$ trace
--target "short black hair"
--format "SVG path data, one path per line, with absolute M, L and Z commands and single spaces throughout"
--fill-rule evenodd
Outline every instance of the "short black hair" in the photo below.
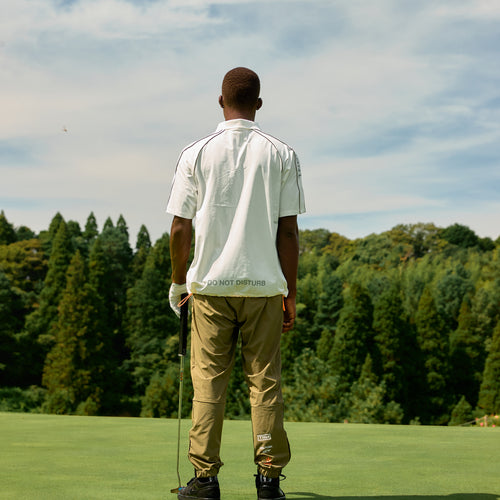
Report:
M 244 67 L 238 67 L 229 71 L 224 77 L 222 85 L 222 93 L 226 106 L 238 109 L 248 109 L 253 107 L 256 103 L 259 97 L 260 91 L 260 81 L 258 75 L 253 71 Z

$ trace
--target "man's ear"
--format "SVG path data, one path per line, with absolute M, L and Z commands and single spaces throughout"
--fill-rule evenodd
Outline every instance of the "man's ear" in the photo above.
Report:
M 257 104 L 256 109 L 258 110 L 262 107 L 263 103 L 262 99 L 259 97 L 257 101 Z
M 224 108 L 224 102 L 223 97 L 224 96 L 220 95 L 218 101 L 221 108 Z

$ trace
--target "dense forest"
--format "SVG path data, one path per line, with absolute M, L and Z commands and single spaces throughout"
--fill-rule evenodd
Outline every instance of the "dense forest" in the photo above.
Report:
M 457 425 L 500 411 L 500 239 L 480 238 L 470 228 L 457 224 L 444 228 L 423 224 L 397 226 L 388 231 L 353 240 L 323 229 L 301 231 L 296 327 L 282 338 L 283 384 L 287 419 L 309 421 Z M 178 320 L 169 307 L 168 294 L 171 273 L 168 233 L 152 243 L 146 226 L 141 227 L 133 250 L 125 218 L 107 219 L 100 231 L 93 213 L 88 218 L 84 228 L 56 213 L 48 229 L 36 234 L 26 226 L 16 227 L 0 212 L 0 411 L 48 412 L 62 414 L 176 417 L 178 392 Z M 250 410 L 238 354 L 228 393 L 226 415 L 230 418 L 249 418 Z M 187 376 L 184 409 L 188 417 L 192 390 Z

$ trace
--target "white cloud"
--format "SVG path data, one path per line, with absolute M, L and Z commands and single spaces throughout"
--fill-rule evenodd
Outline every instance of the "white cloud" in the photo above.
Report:
M 177 155 L 185 144 L 211 131 L 222 117 L 216 101 L 223 73 L 235 65 L 248 65 L 261 74 L 264 106 L 257 119 L 264 129 L 292 143 L 302 160 L 309 220 L 349 217 L 352 234 L 409 216 L 437 222 L 456 216 L 496 238 L 499 228 L 487 213 L 498 213 L 498 208 L 479 196 L 476 203 L 453 198 L 460 185 L 474 184 L 479 193 L 499 182 L 494 169 L 477 156 L 483 150 L 491 163 L 500 135 L 498 94 L 500 71 L 493 62 L 496 48 L 480 45 L 500 35 L 494 22 L 500 11 L 496 1 L 401 2 L 389 0 L 371 3 L 359 0 L 307 2 L 223 1 L 213 8 L 203 0 L 136 3 L 124 0 L 80 0 L 65 7 L 46 0 L 8 0 L 0 4 L 0 105 L 4 119 L 0 121 L 0 143 L 26 149 L 21 171 L 13 154 L 0 156 L 0 195 L 11 221 L 42 230 L 56 211 L 83 223 L 92 209 L 100 220 L 123 213 L 134 235 L 143 222 L 157 238 L 167 227 L 164 208 Z M 470 169 L 452 170 L 453 155 L 475 157 L 485 181 L 471 177 Z M 470 47 L 471 32 L 456 30 L 458 19 L 464 27 L 491 35 Z M 362 214 L 372 214 L 369 225 L 361 221 Z
M 192 29 L 216 21 L 207 16 L 207 2 L 154 2 L 143 5 L 136 4 L 125 0 L 83 0 L 64 6 L 45 0 L 10 0 L 3 4 L 1 11 L 3 22 L 0 22 L 3 41 L 18 43 L 20 38 L 26 41 L 36 41 L 39 36 L 59 36 L 62 44 L 68 35 L 72 38 L 82 36 L 86 39 L 102 40 L 148 38 L 164 34 L 170 30 Z

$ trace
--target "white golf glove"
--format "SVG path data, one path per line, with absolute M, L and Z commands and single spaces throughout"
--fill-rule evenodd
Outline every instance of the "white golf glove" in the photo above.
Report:
M 172 283 L 169 292 L 169 299 L 170 305 L 172 309 L 179 318 L 180 316 L 180 308 L 179 304 L 181 300 L 181 295 L 187 292 L 187 288 L 186 284 L 180 284 Z

